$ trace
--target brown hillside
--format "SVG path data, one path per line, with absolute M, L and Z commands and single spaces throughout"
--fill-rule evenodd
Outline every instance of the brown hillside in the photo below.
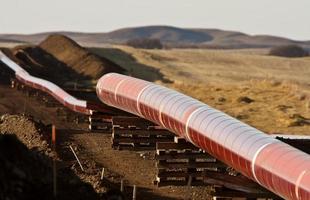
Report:
M 310 41 L 299 41 L 286 38 L 269 35 L 249 35 L 241 32 L 216 29 L 194 28 L 196 29 L 183 28 L 168 26 L 145 26 L 141 27 L 124 28 L 104 33 L 105 32 L 93 33 L 71 32 L 48 32 L 28 35 L 22 34 L 0 34 L 0 39 L 24 41 L 25 42 L 33 43 L 37 44 L 50 34 L 59 34 L 67 36 L 71 38 L 84 46 L 91 47 L 101 47 L 107 44 L 125 44 L 128 40 L 140 38 L 146 38 L 159 39 L 163 44 L 175 47 L 188 48 L 192 47 L 199 48 L 226 48 L 230 49 L 259 48 L 268 48 L 272 47 L 292 44 L 299 45 L 308 50 L 310 50 Z
M 42 42 L 39 45 L 43 50 L 52 55 L 58 60 L 62 62 L 75 71 L 80 74 L 91 77 L 91 78 L 96 79 L 100 78 L 103 74 L 111 72 L 123 73 L 125 70 L 118 65 L 105 58 L 99 57 L 95 55 L 90 53 L 85 49 L 69 38 L 62 35 L 54 34 L 49 36 Z

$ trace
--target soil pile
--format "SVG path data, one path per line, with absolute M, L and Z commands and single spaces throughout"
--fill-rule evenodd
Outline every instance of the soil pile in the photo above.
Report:
M 60 85 L 63 85 L 65 82 L 75 80 L 86 80 L 91 78 L 89 77 L 85 77 L 79 74 L 65 64 L 56 59 L 54 56 L 48 53 L 39 47 L 30 45 L 24 45 L 22 46 L 15 47 L 12 51 L 18 62 L 21 66 L 31 74 L 38 77 L 48 80 Z
M 2 115 L 0 121 L 0 161 L 1 165 L 0 176 L 0 199 L 35 199 L 39 195 L 47 199 L 53 199 L 51 194 L 52 188 L 51 163 L 50 159 L 47 155 L 53 156 L 46 142 L 41 140 L 39 132 L 40 132 L 39 123 L 36 123 L 25 117 L 16 115 Z
M 71 166 L 65 167 L 63 161 L 55 154 L 51 150 L 47 142 L 43 139 L 44 135 L 43 132 L 46 127 L 30 118 L 17 115 L 3 115 L 0 119 L 0 199 L 53 199 L 53 172 L 52 168 L 54 159 L 58 166 L 64 166 L 57 169 L 58 184 L 57 199 L 98 199 L 99 197 L 90 184 L 83 182 L 70 167 Z
M 20 141 L 26 145 L 29 149 L 33 149 L 34 148 L 40 151 L 44 151 L 51 152 L 51 150 L 48 146 L 47 142 L 43 139 L 43 135 L 40 133 L 44 130 L 44 125 L 38 122 L 33 121 L 33 119 L 29 118 L 19 115 L 2 115 L 0 119 L 0 133 L 5 134 L 15 134 Z
M 100 78 L 103 74 L 111 72 L 123 73 L 124 69 L 120 67 L 120 66 L 105 58 L 94 55 L 89 52 L 84 48 L 79 45 L 71 39 L 62 35 L 54 34 L 47 37 L 44 41 L 39 44 L 39 47 L 48 53 L 52 55 L 58 60 L 66 65 L 71 68 L 78 73 L 96 79 Z

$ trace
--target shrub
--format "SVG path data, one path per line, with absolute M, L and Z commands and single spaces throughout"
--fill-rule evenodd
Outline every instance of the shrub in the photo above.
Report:
M 162 49 L 163 47 L 163 46 L 159 39 L 139 38 L 141 39 L 136 39 L 128 40 L 126 44 L 135 48 L 152 49 Z
M 304 57 L 309 55 L 309 53 L 301 47 L 297 45 L 288 45 L 284 46 L 281 46 L 275 47 L 270 50 L 269 55 L 277 56 L 288 57 Z

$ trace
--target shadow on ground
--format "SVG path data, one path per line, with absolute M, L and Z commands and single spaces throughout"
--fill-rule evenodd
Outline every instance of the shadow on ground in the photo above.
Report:
M 172 81 L 166 78 L 160 71 L 160 70 L 150 66 L 139 63 L 133 56 L 119 49 L 115 48 L 89 48 L 89 51 L 100 56 L 107 58 L 112 61 L 116 63 L 122 67 L 127 70 L 128 75 L 138 78 L 153 82 L 157 81 L 161 81 L 165 83 L 171 83 Z
M 24 144 L 19 141 L 15 135 L 11 134 L 2 134 L 0 137 L 0 161 L 1 165 L 0 176 L 0 199 L 54 199 L 53 190 L 53 180 L 52 159 L 43 152 L 40 152 L 36 149 L 28 149 Z M 90 185 L 80 180 L 69 168 L 65 170 L 58 170 L 57 199 L 98 199 L 98 195 Z M 57 164 L 60 165 L 59 161 Z
M 106 168 L 104 177 L 100 182 L 100 186 L 105 188 L 109 188 L 112 193 L 118 193 L 121 187 L 121 181 L 124 177 L 117 172 L 117 169 L 110 168 Z M 73 137 L 76 135 L 81 134 L 81 135 L 85 134 L 85 131 L 77 129 L 76 130 L 68 129 L 57 129 L 59 146 L 57 147 L 67 149 L 64 145 L 66 143 L 73 143 L 71 144 L 77 143 Z M 137 199 L 142 200 L 156 200 L 161 199 L 170 200 L 174 200 L 178 199 L 159 194 L 157 194 L 149 188 L 138 186 L 137 191 Z M 91 155 L 87 153 L 87 149 L 82 149 L 85 148 L 81 146 L 77 146 L 77 151 L 79 155 L 82 165 L 92 168 L 98 171 L 98 169 L 103 169 L 101 168 L 105 166 L 96 166 L 85 163 L 86 159 L 90 159 Z M 123 195 L 127 198 L 124 199 L 132 199 L 133 191 L 133 185 L 128 183 L 127 180 L 124 180 L 124 191 Z M 59 156 L 66 160 L 74 159 L 72 154 L 70 151 L 69 154 L 63 153 Z M 92 133 L 95 134 L 109 134 L 107 133 Z M 105 195 L 109 195 L 108 191 Z M 98 148 L 95 145 L 94 148 Z M 65 152 L 63 149 L 61 152 Z

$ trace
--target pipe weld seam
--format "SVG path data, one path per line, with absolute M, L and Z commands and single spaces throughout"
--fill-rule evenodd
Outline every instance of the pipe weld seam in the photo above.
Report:
M 263 145 L 258 149 L 254 155 L 253 159 L 252 160 L 251 166 L 252 172 L 254 178 L 257 182 L 258 183 L 261 185 L 262 185 L 258 179 L 255 173 L 255 163 L 257 158 L 261 151 L 269 145 L 272 144 L 276 143 L 274 142 L 270 142 L 268 143 L 267 143 Z

